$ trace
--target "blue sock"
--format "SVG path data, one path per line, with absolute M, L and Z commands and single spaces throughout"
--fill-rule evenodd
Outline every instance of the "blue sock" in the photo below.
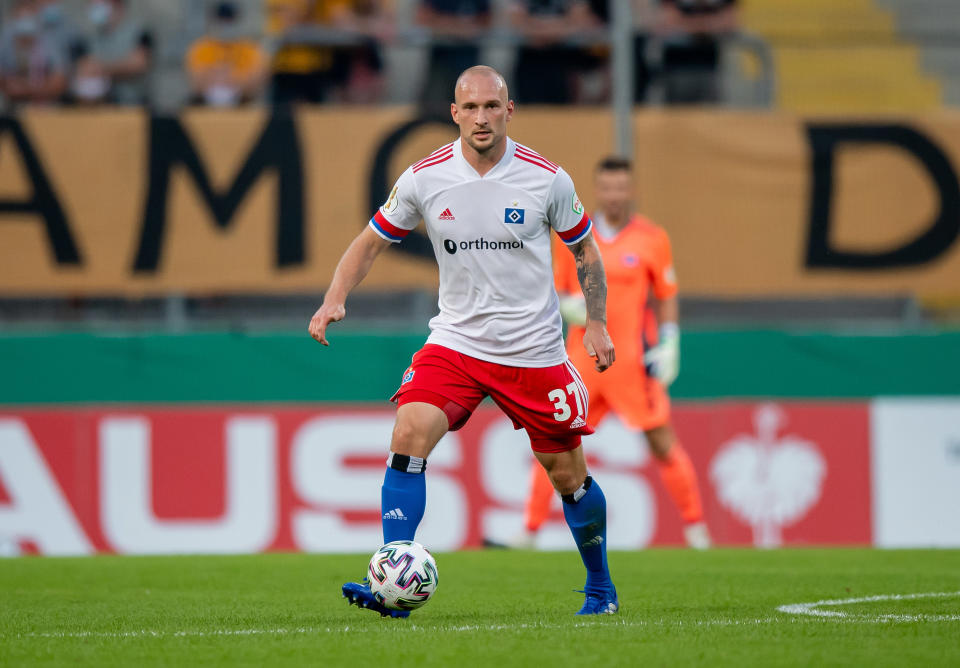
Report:
M 605 498 L 598 484 L 589 475 L 582 486 L 573 494 L 562 496 L 564 516 L 576 543 L 587 571 L 587 576 L 585 590 L 589 593 L 602 593 L 610 589 L 612 585 L 608 567 L 606 549 L 606 507 Z
M 413 457 L 391 453 L 387 461 L 388 465 L 381 492 L 382 523 L 384 543 L 400 540 L 414 540 L 416 531 L 424 513 L 426 501 L 425 479 L 424 474 L 426 462 L 423 458 Z

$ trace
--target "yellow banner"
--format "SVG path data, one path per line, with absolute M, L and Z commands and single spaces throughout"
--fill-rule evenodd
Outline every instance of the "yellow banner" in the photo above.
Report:
M 196 110 L 175 118 L 153 117 L 137 110 L 35 111 L 0 120 L 0 293 L 4 295 L 127 295 L 318 291 L 324 289 L 342 252 L 388 194 L 393 181 L 405 167 L 456 136 L 453 124 L 413 120 L 406 109 L 301 109 L 291 116 L 262 110 L 223 111 Z M 880 119 L 813 119 L 766 113 L 648 111 L 635 115 L 637 207 L 666 228 L 672 237 L 680 283 L 685 294 L 720 296 L 913 294 L 932 297 L 960 295 L 960 114 Z M 612 147 L 612 120 L 607 111 L 520 109 L 510 127 L 510 135 L 563 165 L 573 176 L 585 204 L 592 205 L 592 167 Z M 437 273 L 424 236 L 412 236 L 380 258 L 361 289 L 434 287 Z

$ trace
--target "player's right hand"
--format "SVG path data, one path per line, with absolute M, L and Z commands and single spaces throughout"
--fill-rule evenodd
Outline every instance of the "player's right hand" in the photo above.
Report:
M 329 305 L 325 302 L 317 311 L 313 316 L 309 324 L 308 329 L 311 336 L 317 341 L 326 346 L 330 346 L 325 335 L 327 327 L 330 323 L 342 320 L 345 316 L 345 308 L 343 304 L 331 304 Z
M 604 323 L 596 321 L 588 321 L 583 339 L 583 343 L 589 356 L 595 358 L 595 367 L 598 372 L 603 372 L 612 365 L 615 360 L 615 352 L 613 343 L 606 329 Z

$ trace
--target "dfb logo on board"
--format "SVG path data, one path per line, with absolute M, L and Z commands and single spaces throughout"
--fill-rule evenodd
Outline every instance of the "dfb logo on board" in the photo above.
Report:
M 753 528 L 754 545 L 761 547 L 776 547 L 782 544 L 781 528 L 801 519 L 820 498 L 823 481 L 826 474 L 826 462 L 814 443 L 793 435 L 777 436 L 785 421 L 784 411 L 774 404 L 763 404 L 754 413 L 755 435 L 742 434 L 723 444 L 711 464 L 710 472 L 720 503 Z

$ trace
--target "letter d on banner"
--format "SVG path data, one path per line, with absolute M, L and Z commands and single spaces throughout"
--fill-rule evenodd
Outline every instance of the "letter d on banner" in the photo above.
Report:
M 921 265 L 934 259 L 946 251 L 960 234 L 960 185 L 955 172 L 946 155 L 929 139 L 912 128 L 900 125 L 830 124 L 810 124 L 807 129 L 812 155 L 812 194 L 806 266 L 812 268 L 879 269 Z M 876 253 L 838 249 L 830 244 L 831 213 L 835 184 L 834 165 L 837 148 L 844 143 L 855 144 L 885 144 L 900 148 L 913 156 L 925 167 L 933 181 L 940 199 L 939 211 L 929 226 L 923 233 L 900 247 Z

